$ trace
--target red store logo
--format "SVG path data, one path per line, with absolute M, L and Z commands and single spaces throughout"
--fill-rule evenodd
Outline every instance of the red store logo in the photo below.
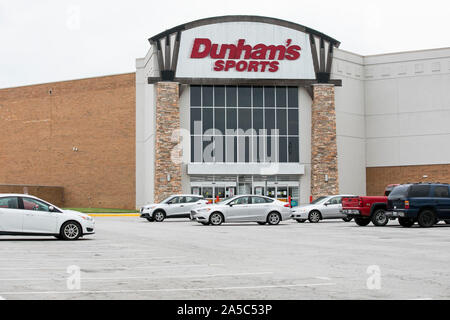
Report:
M 203 59 L 209 57 L 215 61 L 213 70 L 217 72 L 235 70 L 239 72 L 277 72 L 281 61 L 285 60 L 292 61 L 298 60 L 301 56 L 301 47 L 297 45 L 291 45 L 292 40 L 288 39 L 285 45 L 271 45 L 259 44 L 252 46 L 245 43 L 246 39 L 240 39 L 237 44 L 213 44 L 211 40 L 206 38 L 196 38 L 193 47 L 191 54 L 191 59 Z

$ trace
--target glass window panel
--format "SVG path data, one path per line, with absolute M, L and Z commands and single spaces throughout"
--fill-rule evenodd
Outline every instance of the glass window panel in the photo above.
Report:
M 268 108 L 274 108 L 275 106 L 275 87 L 264 87 L 264 95 L 265 107 Z
M 279 161 L 280 163 L 284 163 L 288 162 L 287 151 L 287 138 L 285 137 L 280 137 L 279 140 L 279 149 L 278 147 L 279 153 Z
M 287 92 L 286 87 L 277 87 L 276 90 L 276 104 L 277 108 L 286 108 L 287 104 Z
M 255 136 L 254 138 L 253 136 L 253 141 L 252 156 L 253 162 L 255 162 L 259 163 L 264 162 L 264 146 L 263 141 L 264 141 L 262 136 L 259 137 Z
M 214 141 L 212 136 L 203 136 L 203 162 L 208 163 L 213 162 L 215 161 L 214 156 Z
M 250 128 L 251 130 L 252 122 L 251 113 L 251 109 L 239 109 L 238 119 L 239 125 L 239 129 L 242 129 L 244 132 L 245 134 Z
M 289 137 L 288 140 L 288 157 L 289 157 L 288 161 L 291 163 L 297 163 L 300 161 L 299 156 L 299 138 L 297 137 Z
M 266 109 L 265 112 L 265 129 L 267 130 L 267 134 L 271 134 L 273 129 L 275 129 L 275 111 L 272 109 Z
M 297 109 L 293 109 L 288 111 L 288 135 L 297 136 L 299 135 L 299 112 Z
M 255 133 L 260 134 L 260 130 L 264 129 L 264 110 L 260 109 L 254 109 L 253 112 L 253 129 L 257 132 Z
M 252 144 L 251 137 L 245 136 L 239 136 L 238 139 L 238 162 L 244 163 L 249 163 L 251 160 L 250 152 Z
M 215 129 L 220 131 L 221 134 L 225 134 L 225 109 L 223 108 L 216 108 L 215 111 Z
M 237 107 L 237 87 L 233 86 L 227 86 L 226 89 L 226 106 L 229 107 Z
M 200 136 L 191 136 L 191 162 L 194 163 L 201 163 L 202 161 L 202 148 L 203 150 L 202 143 L 202 137 Z
M 214 121 L 214 119 L 213 114 L 214 116 L 213 109 L 211 108 L 203 108 L 203 133 L 206 133 L 208 130 L 213 129 Z
M 225 162 L 225 136 L 221 135 L 214 137 L 214 144 L 215 142 L 214 149 L 214 154 L 215 162 L 221 163 Z
M 245 107 L 243 108 L 251 107 L 251 87 L 245 86 L 239 86 L 238 89 L 238 107 L 240 108 Z
M 236 163 L 237 161 L 237 138 L 234 136 L 227 136 L 225 139 L 225 154 L 226 162 L 231 163 Z
M 227 129 L 236 130 L 237 130 L 237 109 L 233 108 L 231 109 L 226 109 L 226 117 Z
M 277 128 L 280 136 L 281 135 L 287 135 L 287 114 L 286 110 L 284 110 L 280 109 L 282 110 L 277 110 L 277 120 L 276 118 L 277 124 Z
M 200 108 L 191 108 L 191 129 L 191 134 L 201 134 L 202 132 L 202 122 L 201 115 L 202 117 L 202 112 Z M 196 123 L 197 127 L 196 129 L 195 125 Z
M 202 105 L 201 102 L 201 86 L 192 86 L 190 87 L 191 105 L 193 107 L 199 107 Z
M 213 98 L 213 86 L 203 86 L 203 100 L 202 102 L 204 107 L 211 107 L 214 105 Z
M 299 107 L 298 102 L 298 88 L 296 87 L 289 87 L 288 90 L 288 107 L 291 108 L 297 108 Z
M 253 87 L 253 107 L 256 108 L 262 108 L 264 104 L 263 103 L 263 96 L 264 92 L 263 91 L 263 87 Z
M 274 152 L 276 151 L 277 139 L 278 137 L 267 136 L 266 135 L 264 144 L 265 146 L 265 162 L 277 162 L 277 154 Z
M 214 103 L 216 107 L 225 107 L 225 87 L 223 86 L 215 86 L 214 89 Z

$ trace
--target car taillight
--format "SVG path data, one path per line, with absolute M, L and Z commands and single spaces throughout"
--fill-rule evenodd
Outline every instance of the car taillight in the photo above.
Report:
M 288 204 L 284 205 L 284 207 L 289 208 L 291 208 L 291 206 L 288 202 Z
M 359 200 L 359 207 L 362 207 L 363 205 L 363 201 L 361 200 Z
M 410 207 L 410 202 L 409 201 L 405 201 L 405 209 L 409 209 Z

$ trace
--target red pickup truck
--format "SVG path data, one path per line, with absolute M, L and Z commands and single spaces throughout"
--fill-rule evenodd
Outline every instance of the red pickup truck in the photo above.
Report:
M 388 198 L 390 193 L 396 185 L 389 185 L 385 190 L 385 196 L 366 196 L 346 198 L 342 199 L 342 212 L 350 218 L 354 218 L 356 223 L 360 226 L 367 226 L 371 222 L 376 226 L 386 226 L 390 219 L 386 214 Z

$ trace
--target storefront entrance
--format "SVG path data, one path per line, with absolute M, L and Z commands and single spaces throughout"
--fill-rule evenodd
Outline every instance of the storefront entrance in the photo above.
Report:
M 253 176 L 249 177 L 239 176 L 226 177 L 195 177 L 191 178 L 191 193 L 197 195 L 202 195 L 212 203 L 230 198 L 236 195 L 248 194 L 259 195 L 264 195 L 282 201 L 288 202 L 290 196 L 294 207 L 299 204 L 300 193 L 299 182 L 300 176 L 290 177 L 267 177 Z

